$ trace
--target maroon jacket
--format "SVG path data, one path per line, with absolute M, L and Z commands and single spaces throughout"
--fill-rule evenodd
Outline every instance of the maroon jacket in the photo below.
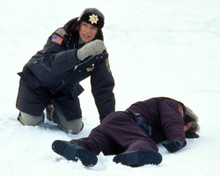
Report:
M 93 129 L 88 137 L 72 141 L 96 154 L 99 154 L 101 150 L 104 155 L 118 154 L 126 151 L 143 150 L 153 150 L 158 151 L 158 148 L 156 144 L 166 140 L 172 141 L 177 139 L 185 142 L 184 122 L 183 118 L 185 115 L 185 107 L 182 103 L 172 99 L 168 98 L 161 97 L 157 97 L 142 101 L 137 102 L 132 105 L 125 111 L 120 111 L 110 113 L 102 122 L 100 125 Z M 151 128 L 152 135 L 150 137 L 138 126 L 132 113 L 126 112 L 127 111 L 132 111 L 130 112 L 136 113 L 140 113 L 143 119 Z
M 184 124 L 185 108 L 184 104 L 178 101 L 169 98 L 163 97 L 157 97 L 155 98 L 149 99 L 144 101 L 140 101 L 133 104 L 127 109 L 135 113 L 140 113 L 145 122 L 150 126 L 152 130 L 152 134 L 151 138 L 157 143 L 159 143 L 165 140 L 173 141 L 174 140 L 178 139 L 186 142 L 185 139 Z

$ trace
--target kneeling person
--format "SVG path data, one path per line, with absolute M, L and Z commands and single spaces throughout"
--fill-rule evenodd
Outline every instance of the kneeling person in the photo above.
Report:
M 50 35 L 42 50 L 38 51 L 25 65 L 21 73 L 19 73 L 20 79 L 19 89 L 17 99 L 16 106 L 19 111 L 18 120 L 24 125 L 34 126 L 41 125 L 44 121 L 45 118 L 44 111 L 46 109 L 48 119 L 53 120 L 61 130 L 67 133 L 71 132 L 75 134 L 80 132 L 83 128 L 82 114 L 80 105 L 79 96 L 84 90 L 80 83 L 80 82 L 88 77 L 91 79 L 91 88 L 95 103 L 98 110 L 101 122 L 109 113 L 115 111 L 115 99 L 113 91 L 115 83 L 109 66 L 108 55 L 104 42 L 104 39 L 102 29 L 104 25 L 104 16 L 97 8 L 88 8 L 83 11 L 80 17 L 73 18 L 62 27 L 58 29 Z

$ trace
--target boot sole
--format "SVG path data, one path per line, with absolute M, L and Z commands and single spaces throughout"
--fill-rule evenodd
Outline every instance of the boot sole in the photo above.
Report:
M 90 151 L 77 145 L 77 144 L 65 141 L 64 141 L 57 140 L 53 142 L 52 147 L 53 151 L 67 159 L 67 160 L 78 161 L 78 159 L 81 160 L 82 164 L 90 167 L 96 165 L 96 164 L 98 160 L 96 155 Z
M 155 151 L 149 150 L 138 150 L 136 151 L 126 152 L 115 156 L 113 159 L 114 162 L 133 167 L 137 167 L 142 166 L 146 164 L 152 164 L 157 165 L 161 163 L 162 159 L 162 158 L 161 154 Z

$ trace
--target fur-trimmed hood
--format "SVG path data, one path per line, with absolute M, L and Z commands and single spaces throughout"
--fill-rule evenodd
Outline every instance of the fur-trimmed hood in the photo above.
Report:
M 186 123 L 186 121 L 191 121 L 192 123 L 192 125 L 190 129 L 189 128 L 189 132 L 195 133 L 199 132 L 200 128 L 200 127 L 198 123 L 198 117 L 189 107 L 185 106 L 186 110 L 186 114 L 184 119 Z

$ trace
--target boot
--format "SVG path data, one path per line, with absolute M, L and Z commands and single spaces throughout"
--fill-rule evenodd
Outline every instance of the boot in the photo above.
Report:
M 47 119 L 54 122 L 55 123 L 56 123 L 54 119 L 53 120 L 52 115 L 54 108 L 53 104 L 49 104 L 46 108 L 46 115 Z
M 76 143 L 64 141 L 58 140 L 57 140 L 53 142 L 52 147 L 53 151 L 62 156 L 68 160 L 76 161 L 79 159 L 80 159 L 83 165 L 91 167 L 92 166 L 96 165 L 96 164 L 98 160 L 97 156 L 92 152 L 88 150 L 77 145 Z
M 151 150 L 134 150 L 136 151 L 125 152 L 115 156 L 113 159 L 114 162 L 133 167 L 138 167 L 147 164 L 153 164 L 157 165 L 161 163 L 162 159 L 162 158 L 161 154 L 155 151 Z

